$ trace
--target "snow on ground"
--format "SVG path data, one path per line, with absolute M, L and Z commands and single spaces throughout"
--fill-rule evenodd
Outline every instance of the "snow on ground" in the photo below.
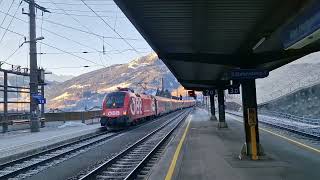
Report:
M 135 66 L 139 65 L 139 61 L 138 63 L 139 59 L 140 58 L 137 58 L 128 63 L 128 68 L 134 69 L 138 68 Z
M 90 86 L 89 84 L 83 85 L 77 84 L 75 84 L 71 86 L 67 89 L 82 89 L 82 88 Z
M 51 100 L 56 100 L 67 99 L 70 95 L 71 97 L 71 94 L 67 92 L 66 92 L 62 94 L 61 95 L 54 98 Z
M 125 88 L 130 86 L 131 84 L 132 83 L 124 82 L 123 83 L 117 84 L 113 86 L 107 88 L 97 89 L 99 90 L 96 92 L 101 93 L 109 92 L 117 90 L 118 86 L 119 87 Z
M 60 128 L 75 127 L 86 126 L 86 124 L 79 122 L 65 122 L 65 123 L 57 127 Z
M 283 127 L 297 131 L 320 136 L 320 125 L 316 125 L 305 123 L 299 122 L 289 119 L 278 117 L 266 115 L 259 115 L 259 121 L 262 122 L 269 124 L 272 124 L 281 127 Z M 232 111 L 232 113 L 238 114 L 242 116 L 242 113 L 240 112 L 236 112 Z

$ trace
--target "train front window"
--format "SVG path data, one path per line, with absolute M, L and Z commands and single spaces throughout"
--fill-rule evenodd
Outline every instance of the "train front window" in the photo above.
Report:
M 123 107 L 124 103 L 125 93 L 123 92 L 113 92 L 115 93 L 111 93 L 107 95 L 106 100 L 106 107 L 109 108 L 119 108 Z

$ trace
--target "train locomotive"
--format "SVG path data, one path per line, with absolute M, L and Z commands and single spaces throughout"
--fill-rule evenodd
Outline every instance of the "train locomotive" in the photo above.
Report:
M 105 127 L 109 129 L 119 129 L 127 127 L 132 125 L 137 124 L 145 120 L 149 120 L 158 116 L 172 112 L 176 110 L 194 106 L 196 101 L 192 100 L 179 100 L 168 98 L 162 97 L 136 93 L 132 90 L 127 88 L 118 88 L 118 90 L 107 94 L 103 101 L 101 118 L 100 120 L 101 126 Z

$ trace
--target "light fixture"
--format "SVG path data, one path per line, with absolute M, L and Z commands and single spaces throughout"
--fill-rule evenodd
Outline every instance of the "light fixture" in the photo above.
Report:
M 255 45 L 252 49 L 253 50 L 254 50 L 260 46 L 266 39 L 266 37 L 262 37 Z

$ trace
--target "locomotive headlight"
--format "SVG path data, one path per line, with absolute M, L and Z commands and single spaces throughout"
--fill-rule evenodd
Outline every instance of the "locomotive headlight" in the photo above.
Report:
M 128 113 L 125 111 L 123 111 L 123 115 L 126 115 Z

